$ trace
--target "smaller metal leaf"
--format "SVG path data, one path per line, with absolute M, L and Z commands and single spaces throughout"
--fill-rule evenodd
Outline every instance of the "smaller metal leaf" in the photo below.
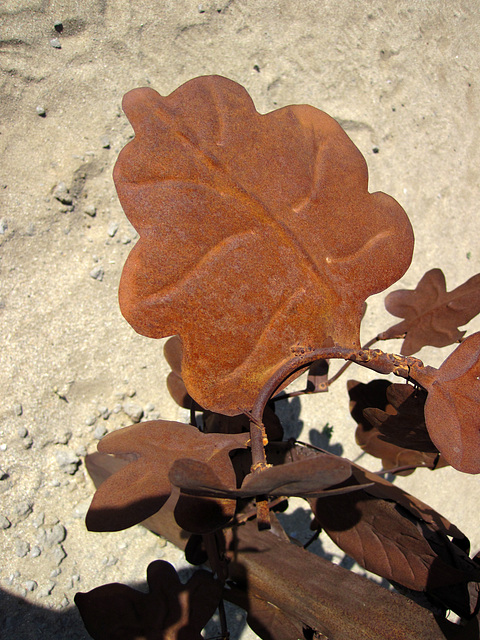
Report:
M 442 271 L 437 268 L 427 272 L 419 282 L 415 290 L 401 290 L 390 293 L 385 300 L 386 309 L 394 316 L 405 318 L 402 322 L 391 327 L 381 335 L 381 339 L 389 339 L 406 335 L 401 351 L 402 355 L 412 355 L 426 345 L 441 347 L 460 341 L 466 331 L 460 331 L 458 327 L 464 325 L 480 312 L 480 273 L 474 276 L 451 292 L 447 292 L 445 277 Z
M 366 408 L 363 412 L 368 421 L 380 434 L 380 439 L 406 449 L 410 449 L 420 452 L 427 452 L 437 454 L 438 450 L 432 442 L 425 425 L 424 410 L 427 393 L 408 384 L 391 384 L 387 389 L 386 395 L 388 403 L 384 410 L 377 408 Z
M 480 473 L 480 331 L 466 338 L 443 363 L 436 372 L 433 381 L 427 386 L 428 394 L 425 406 L 426 424 L 431 438 L 435 445 L 453 467 L 460 471 L 473 474 Z
M 97 447 L 100 452 L 115 455 L 129 461 L 127 465 L 105 480 L 96 492 L 86 518 L 87 529 L 97 531 L 114 531 L 130 527 L 144 520 L 162 508 L 170 496 L 172 489 L 168 476 L 174 461 L 187 455 L 198 461 L 212 463 L 222 480 L 231 483 L 235 483 L 235 473 L 228 455 L 233 449 L 245 448 L 249 434 L 203 434 L 192 426 L 174 422 L 153 421 L 138 424 L 113 432 L 104 437 Z M 235 512 L 235 501 L 219 501 L 213 509 L 214 520 L 211 531 L 218 527 L 219 521 L 224 526 Z M 209 521 L 205 517 L 203 527 Z
M 349 494 L 310 501 L 316 519 L 320 527 L 325 530 L 335 543 L 365 568 L 387 579 L 417 591 L 429 591 L 450 585 L 465 584 L 472 580 L 477 580 L 480 573 L 478 566 L 473 563 L 459 545 L 450 541 L 448 534 L 463 540 L 462 534 L 450 526 L 444 527 L 449 523 L 433 510 L 386 481 L 379 479 L 369 487 Z M 352 478 L 343 484 L 354 484 L 367 478 L 372 479 L 372 475 L 355 466 Z
M 163 640 L 202 640 L 201 631 L 213 614 L 221 597 L 222 585 L 208 571 L 196 571 L 185 585 L 181 583 L 173 566 L 159 559 L 148 566 L 147 579 L 150 593 L 144 593 L 122 584 L 116 583 L 104 585 L 86 593 L 76 593 L 75 601 L 87 630 L 94 640 L 129 640 L 161 638 Z
M 173 464 L 169 475 L 171 482 L 183 490 L 194 494 L 241 498 L 246 498 L 260 495 L 281 496 L 300 496 L 305 497 L 322 496 L 328 494 L 328 487 L 341 483 L 351 475 L 351 467 L 350 462 L 344 459 L 317 452 L 316 455 L 303 458 L 295 461 L 268 467 L 263 470 L 247 475 L 239 489 L 233 484 L 228 485 L 219 478 L 212 466 L 202 462 L 189 459 L 178 460 Z M 334 490 L 339 492 L 355 490 L 351 488 Z
M 383 469 L 387 470 L 402 467 L 421 467 L 436 468 L 445 465 L 445 461 L 438 455 L 438 451 L 434 447 L 432 452 L 420 452 L 408 447 L 408 433 L 405 429 L 391 437 L 389 429 L 380 430 L 381 425 L 395 418 L 396 409 L 389 401 L 389 397 L 400 406 L 402 395 L 410 392 L 413 387 L 405 385 L 395 385 L 385 380 L 374 380 L 367 384 L 350 380 L 347 384 L 350 400 L 350 409 L 352 417 L 358 422 L 355 436 L 357 444 L 367 453 L 382 460 Z M 414 468 L 398 472 L 398 475 L 408 475 L 414 472 Z M 389 391 L 393 387 L 405 387 L 407 391 Z M 403 438 L 405 444 L 401 444 Z

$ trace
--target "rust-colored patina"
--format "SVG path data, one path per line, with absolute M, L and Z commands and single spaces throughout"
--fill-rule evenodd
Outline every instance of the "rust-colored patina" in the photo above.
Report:
M 289 106 L 265 115 L 259 115 L 246 91 L 233 81 L 217 76 L 194 78 L 165 98 L 150 88 L 135 89 L 126 95 L 122 106 L 135 131 L 135 137 L 121 152 L 113 174 L 123 209 L 141 236 L 125 264 L 119 294 L 122 313 L 139 333 L 155 338 L 178 334 L 183 342 L 182 376 L 189 394 L 204 408 L 230 415 L 252 409 L 258 392 L 282 363 L 291 359 L 292 345 L 359 347 L 359 329 L 365 298 L 388 287 L 403 274 L 411 261 L 413 236 L 408 218 L 398 203 L 386 194 L 367 192 L 367 167 L 363 157 L 334 119 L 309 105 Z

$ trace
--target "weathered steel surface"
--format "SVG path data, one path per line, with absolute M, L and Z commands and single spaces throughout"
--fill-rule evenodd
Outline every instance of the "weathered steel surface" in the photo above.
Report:
M 415 290 L 400 290 L 390 293 L 385 300 L 386 309 L 394 316 L 403 317 L 403 321 L 393 326 L 379 336 L 380 340 L 406 336 L 400 352 L 405 355 L 414 354 L 426 345 L 441 347 L 449 345 L 461 340 L 465 333 L 457 328 L 464 325 L 480 312 L 480 274 L 475 275 L 454 290 L 447 292 L 445 277 L 441 269 L 436 268 L 427 272 L 420 280 Z
M 122 313 L 138 332 L 151 337 L 179 334 L 183 344 L 182 376 L 189 393 L 201 407 L 231 416 L 252 409 L 258 393 L 281 363 L 292 360 L 292 345 L 359 347 L 359 329 L 365 298 L 388 287 L 402 275 L 411 261 L 413 237 L 409 220 L 397 201 L 382 193 L 369 194 L 367 168 L 363 157 L 334 119 L 310 106 L 289 106 L 265 115 L 259 115 L 243 87 L 220 76 L 194 78 L 165 98 L 150 88 L 137 89 L 126 94 L 123 105 L 136 136 L 121 152 L 113 174 L 122 206 L 141 237 L 127 260 L 122 277 L 119 296 Z

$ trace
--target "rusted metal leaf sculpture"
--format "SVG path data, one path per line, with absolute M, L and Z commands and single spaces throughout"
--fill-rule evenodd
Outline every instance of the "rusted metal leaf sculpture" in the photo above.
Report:
M 177 336 L 173 336 L 164 344 L 164 355 L 172 371 L 168 374 L 166 383 L 169 392 L 171 396 L 179 406 L 191 410 L 193 401 L 188 392 L 181 376 L 182 348 L 181 339 Z
M 474 276 L 451 292 L 447 292 L 445 277 L 441 269 L 436 268 L 427 272 L 419 282 L 415 290 L 401 290 L 390 293 L 385 300 L 386 309 L 394 316 L 405 318 L 403 321 L 393 326 L 379 336 L 382 339 L 387 339 L 406 336 L 400 352 L 405 355 L 415 354 L 424 346 L 429 345 L 437 347 L 443 347 L 460 341 L 465 333 L 457 328 L 464 325 L 480 312 L 480 273 Z
M 135 138 L 121 152 L 114 171 L 115 184 L 124 210 L 141 237 L 124 266 L 119 295 L 122 313 L 139 333 L 156 338 L 178 333 L 183 344 L 182 377 L 190 394 L 201 407 L 232 416 L 252 408 L 259 391 L 281 365 L 291 359 L 292 345 L 359 347 L 359 326 L 365 298 L 388 287 L 404 273 L 412 257 L 413 237 L 408 219 L 398 203 L 383 193 L 368 194 L 366 162 L 338 124 L 329 116 L 311 106 L 291 106 L 260 116 L 243 87 L 220 76 L 194 78 L 165 98 L 150 88 L 133 90 L 124 97 L 123 108 L 135 131 Z
M 480 576 L 480 569 L 462 549 L 462 543 L 456 544 L 450 541 L 449 536 L 462 541 L 464 536 L 431 508 L 384 480 L 379 479 L 370 487 L 333 498 L 328 497 L 310 501 L 316 520 L 338 546 L 365 568 L 387 579 L 417 591 L 437 590 L 442 587 L 477 581 Z M 373 479 L 371 474 L 356 468 L 352 478 L 345 483 L 365 482 L 366 477 Z
M 438 450 L 432 442 L 425 425 L 424 410 L 427 393 L 421 389 L 417 389 L 413 386 L 408 384 L 399 384 L 391 383 L 386 391 L 387 404 L 384 411 L 378 408 L 366 408 L 363 413 L 367 419 L 381 434 L 381 439 L 406 448 L 421 452 L 428 452 L 437 454 Z
M 158 560 L 148 565 L 147 578 L 150 593 L 144 593 L 122 584 L 114 583 L 101 586 L 87 593 L 76 593 L 75 602 L 79 610 L 86 628 L 94 640 L 161 640 L 202 640 L 201 631 L 216 610 L 222 593 L 222 584 L 206 571 L 196 571 L 185 585 L 181 583 L 173 566 L 166 561 Z
M 347 384 L 351 415 L 357 423 L 355 438 L 358 445 L 368 454 L 381 459 L 384 470 L 397 470 L 398 475 L 409 475 L 418 467 L 438 468 L 446 464 L 429 438 L 423 418 L 423 401 L 421 405 L 421 417 L 418 413 L 419 409 L 416 402 L 413 410 L 417 428 L 398 414 L 394 406 L 400 407 L 402 398 L 411 394 L 415 388 L 409 385 L 393 384 L 385 380 L 374 380 L 367 384 L 351 380 Z M 423 449 L 431 449 L 426 451 L 415 449 L 418 442 Z M 400 469 L 406 467 L 405 471 Z
M 270 466 L 260 472 L 248 475 L 238 490 L 233 483 L 227 484 L 220 479 L 212 466 L 192 459 L 177 460 L 172 466 L 169 476 L 172 483 L 184 490 L 194 494 L 206 495 L 235 498 L 245 498 L 259 495 L 282 496 L 301 496 L 305 497 L 328 494 L 327 488 L 342 482 L 351 475 L 351 463 L 344 459 L 317 452 L 317 455 L 276 466 Z M 354 489 L 340 489 L 339 492 L 350 491 Z
M 227 484 L 235 484 L 235 474 L 229 455 L 232 450 L 245 448 L 249 434 L 203 434 L 190 425 L 160 420 L 133 425 L 108 434 L 99 443 L 98 450 L 128 460 L 129 464 L 108 478 L 96 492 L 86 518 L 87 528 L 93 531 L 114 531 L 127 528 L 144 520 L 162 508 L 172 493 L 172 487 L 168 475 L 175 460 L 188 457 L 206 464 L 212 464 L 221 481 Z M 218 498 L 212 503 L 210 498 L 197 498 L 199 515 L 194 531 L 203 533 L 224 526 L 235 513 L 236 500 Z M 195 507 L 190 496 L 179 496 L 177 507 L 180 512 L 191 512 Z M 182 501 L 188 501 L 188 510 L 181 506 Z M 190 519 L 191 526 L 195 518 Z
M 425 419 L 430 436 L 434 444 L 452 466 L 461 471 L 474 474 L 480 472 L 480 332 L 476 332 L 464 340 L 437 370 L 429 368 L 426 374 L 425 380 L 418 380 L 429 391 L 425 406 Z

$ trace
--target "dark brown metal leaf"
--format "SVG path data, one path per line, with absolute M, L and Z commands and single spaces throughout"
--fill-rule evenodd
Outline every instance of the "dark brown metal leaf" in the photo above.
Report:
M 338 546 L 365 568 L 385 578 L 417 591 L 425 591 L 477 579 L 480 572 L 478 568 L 458 546 L 449 540 L 448 533 L 462 540 L 463 535 L 457 530 L 445 527 L 446 522 L 432 509 L 423 504 L 420 513 L 418 508 L 422 503 L 383 480 L 378 479 L 371 487 L 336 497 L 329 497 L 310 501 L 316 520 Z M 350 484 L 371 478 L 372 474 L 354 469 L 354 476 L 344 484 Z M 445 554 L 434 549 L 424 530 L 428 530 L 435 539 L 436 545 L 441 544 L 446 550 Z M 462 556 L 462 562 L 452 562 L 449 557 Z
M 398 391 L 399 394 L 408 393 L 413 387 L 405 385 L 396 385 L 384 380 L 378 379 L 366 384 L 352 380 L 348 381 L 347 386 L 350 398 L 350 409 L 352 417 L 358 422 L 355 436 L 357 444 L 367 453 L 382 460 L 382 465 L 385 470 L 409 467 L 414 468 L 399 471 L 397 475 L 408 475 L 414 472 L 415 467 L 437 468 L 445 465 L 446 463 L 436 450 L 432 452 L 419 452 L 407 447 L 408 433 L 403 430 L 393 442 L 388 431 L 386 436 L 380 429 L 382 419 L 389 420 L 395 409 L 389 402 L 388 395 L 391 387 L 405 387 L 407 391 Z M 401 446 L 402 437 L 406 440 L 405 445 Z M 393 402 L 397 400 L 392 397 Z
M 96 492 L 86 518 L 87 529 L 97 531 L 115 531 L 130 527 L 144 520 L 162 508 L 170 496 L 172 489 L 168 476 L 170 469 L 175 461 L 188 455 L 194 460 L 212 464 L 221 480 L 229 484 L 235 483 L 235 474 L 229 456 L 230 451 L 245 447 L 249 434 L 203 434 L 192 426 L 174 422 L 154 421 L 134 425 L 109 434 L 100 441 L 98 448 L 99 452 L 111 454 L 128 460 L 129 464 L 106 479 Z M 235 500 L 219 499 L 214 504 L 199 505 L 199 509 L 209 506 L 211 520 L 206 517 L 197 519 L 201 532 L 224 526 L 235 512 Z M 189 513 L 193 507 L 191 497 L 180 497 L 178 501 L 187 500 Z M 177 504 L 180 514 L 186 510 Z M 196 521 L 192 513 L 191 524 Z
M 116 187 L 125 212 L 141 237 L 128 258 L 122 276 L 119 295 L 122 313 L 139 333 L 157 338 L 178 333 L 183 345 L 182 377 L 192 398 L 206 409 L 230 415 L 252 408 L 259 392 L 280 366 L 292 358 L 292 347 L 299 344 L 315 347 L 337 344 L 350 348 L 359 347 L 359 326 L 365 298 L 386 288 L 400 277 L 409 265 L 413 246 L 412 228 L 401 206 L 384 193 L 367 193 L 367 163 L 334 119 L 310 106 L 289 106 L 261 116 L 243 87 L 220 76 L 194 78 L 165 98 L 150 88 L 137 89 L 126 94 L 122 105 L 135 131 L 135 138 L 122 150 L 114 171 Z
M 248 432 L 250 428 L 249 418 L 244 414 L 236 416 L 227 416 L 206 411 L 203 415 L 204 429 L 204 433 L 235 433 Z M 283 439 L 284 432 L 280 420 L 271 407 L 266 405 L 262 420 L 264 425 L 267 437 L 269 441 L 279 441 Z
M 329 488 L 342 482 L 351 475 L 351 464 L 348 460 L 316 451 L 314 455 L 300 458 L 293 461 L 269 467 L 246 476 L 240 488 L 222 481 L 210 465 L 190 459 L 178 460 L 173 464 L 169 476 L 172 483 L 188 493 L 230 498 L 247 498 L 260 495 L 279 496 L 293 496 L 310 497 L 334 495 L 357 490 L 357 487 L 341 487 L 333 489 Z
M 433 381 L 427 384 L 428 395 L 425 406 L 426 423 L 431 439 L 452 466 L 460 471 L 473 474 L 480 473 L 480 331 L 465 339 L 434 373 Z
M 402 322 L 393 326 L 381 335 L 382 339 L 401 337 L 406 334 L 401 351 L 402 355 L 412 355 L 426 345 L 441 347 L 455 343 L 463 337 L 466 331 L 459 331 L 458 326 L 463 326 L 480 312 L 480 273 L 474 276 L 451 292 L 447 292 L 445 277 L 442 271 L 437 268 L 427 272 L 419 282 L 415 290 L 405 290 L 395 291 L 387 295 L 385 302 L 386 309 L 393 315 L 404 318 Z
M 217 608 L 222 592 L 222 584 L 214 578 L 212 574 L 203 570 L 195 572 L 184 586 L 180 581 L 174 567 L 165 561 L 158 560 L 148 565 L 147 578 L 150 593 L 144 593 L 122 584 L 116 583 L 104 585 L 86 593 L 76 593 L 75 601 L 88 632 L 94 640 L 155 640 L 202 640 L 201 631 Z
M 403 448 L 423 452 L 438 454 L 438 450 L 431 440 L 425 424 L 424 409 L 427 393 L 408 384 L 394 384 L 389 385 L 386 394 L 388 403 L 384 411 L 378 408 L 367 408 L 363 411 L 365 417 L 375 430 L 379 432 L 380 439 Z

